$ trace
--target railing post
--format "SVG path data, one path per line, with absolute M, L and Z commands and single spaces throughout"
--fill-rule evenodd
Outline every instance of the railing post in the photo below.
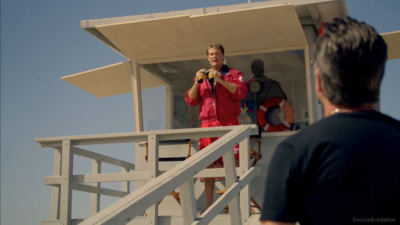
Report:
M 240 172 L 239 176 L 241 176 L 244 174 L 249 170 L 250 166 L 250 137 L 248 137 L 243 140 L 239 143 L 240 149 L 240 157 L 239 161 Z M 242 222 L 245 224 L 249 218 L 251 210 L 250 205 L 250 189 L 249 185 L 246 185 L 242 190 L 240 193 L 240 204 L 242 216 Z
M 126 137 L 122 138 L 118 135 L 109 139 L 107 135 L 103 137 L 84 137 L 80 139 L 72 137 L 62 137 L 56 141 L 51 139 L 40 145 L 55 148 L 53 175 L 44 181 L 49 185 L 59 185 L 59 188 L 53 189 L 52 198 L 52 208 L 50 217 L 53 221 L 47 222 L 67 225 L 71 224 L 72 189 L 93 193 L 92 212 L 98 211 L 99 205 L 98 193 L 125 196 L 124 198 L 82 222 L 82 224 L 121 224 L 132 223 L 136 221 L 127 222 L 136 216 L 140 216 L 146 210 L 148 224 L 157 225 L 159 219 L 158 212 L 158 201 L 175 189 L 179 188 L 181 195 L 181 200 L 183 219 L 183 224 L 207 224 L 228 204 L 230 208 L 230 214 L 231 224 L 240 225 L 246 222 L 245 219 L 249 217 L 249 198 L 248 184 L 254 176 L 254 168 L 250 169 L 249 156 L 249 127 L 238 127 L 233 129 L 214 143 L 208 146 L 209 151 L 199 153 L 172 168 L 159 176 L 159 139 L 166 140 L 184 136 L 183 132 L 178 131 L 177 134 L 150 132 L 143 135 L 131 135 L 133 140 L 143 141 L 147 136 L 148 149 L 149 151 L 147 165 L 141 165 L 142 170 L 147 168 L 147 172 L 142 172 L 140 179 L 147 179 L 148 183 L 137 190 L 138 192 L 125 195 L 129 190 L 129 183 L 128 179 L 114 179 L 109 176 L 93 175 L 102 172 L 101 165 L 106 162 L 122 167 L 122 173 L 129 173 L 129 169 L 135 169 L 135 165 L 127 162 L 82 149 L 74 147 L 75 144 L 80 145 L 117 143 L 116 138 L 126 142 Z M 204 215 L 196 216 L 197 210 L 195 202 L 193 179 L 199 172 L 223 153 L 225 165 L 226 183 L 227 192 L 210 207 Z M 92 159 L 92 175 L 87 176 L 79 175 L 73 176 L 73 164 L 74 155 L 78 155 Z M 102 179 L 122 182 L 122 191 L 100 189 Z M 240 141 L 240 167 L 236 168 L 232 147 Z M 204 135 L 204 132 L 191 134 L 196 137 Z M 93 183 L 91 187 L 82 183 Z M 242 176 L 239 183 L 237 175 Z M 239 191 L 245 187 L 244 193 Z M 77 180 L 73 183 L 72 177 Z M 185 131 L 188 135 L 191 132 Z
M 62 149 L 61 156 L 62 154 L 61 167 L 61 177 L 62 179 L 61 184 L 60 207 L 60 222 L 64 225 L 70 225 L 71 223 L 72 188 L 72 181 L 73 161 L 72 144 L 70 140 L 62 140 Z
M 226 187 L 227 189 L 230 187 L 237 181 L 236 168 L 233 150 L 228 150 L 223 156 L 225 172 L 226 175 L 225 179 L 226 183 Z M 232 225 L 241 225 L 241 214 L 239 206 L 239 197 L 235 196 L 231 201 L 229 204 L 229 211 L 231 222 Z
M 129 192 L 130 190 L 130 185 L 129 181 L 125 181 L 127 182 L 123 182 L 121 183 L 122 187 L 121 190 L 125 192 Z M 129 173 L 129 168 L 124 168 L 120 169 L 123 170 L 120 172 L 125 173 Z
M 159 143 L 158 140 L 158 136 L 154 134 L 150 134 L 148 137 L 148 164 L 147 166 L 149 174 L 149 181 L 155 179 L 158 175 L 159 168 L 158 159 L 158 147 Z M 147 215 L 149 223 L 149 224 L 153 225 L 157 225 L 158 223 L 158 205 L 157 203 L 147 209 Z
M 91 193 L 91 215 L 93 215 L 100 211 L 100 194 Z M 101 173 L 101 161 L 97 160 L 92 160 L 92 174 L 97 174 Z M 100 183 L 93 183 L 92 186 L 96 187 L 100 187 Z
M 190 179 L 183 183 L 179 189 L 180 193 L 181 205 L 182 210 L 183 224 L 190 224 L 195 221 L 193 220 L 196 218 L 197 210 L 194 193 L 194 185 L 193 178 L 190 178 Z
M 50 220 L 59 220 L 60 218 L 60 186 L 56 186 L 58 187 L 52 187 L 51 201 L 50 216 Z M 55 148 L 54 154 L 53 171 L 53 176 L 60 176 L 61 174 L 61 149 L 59 148 Z

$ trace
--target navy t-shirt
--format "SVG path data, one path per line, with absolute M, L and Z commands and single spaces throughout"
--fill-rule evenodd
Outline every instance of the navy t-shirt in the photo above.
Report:
M 263 211 L 260 219 L 287 222 L 293 222 L 298 221 L 302 224 L 354 224 L 354 222 L 371 221 L 388 221 L 400 223 L 400 122 L 392 118 L 375 111 L 359 111 L 351 113 L 339 113 L 324 119 L 288 138 L 278 145 L 271 162 L 266 184 Z

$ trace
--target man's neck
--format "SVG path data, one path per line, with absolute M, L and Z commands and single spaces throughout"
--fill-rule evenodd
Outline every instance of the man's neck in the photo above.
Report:
M 334 114 L 341 113 L 349 113 L 358 111 L 369 110 L 373 110 L 375 109 L 375 105 L 371 103 L 366 103 L 359 107 L 355 108 L 351 108 L 343 106 L 331 104 L 326 105 L 324 108 L 324 117 L 327 117 Z
M 212 69 L 217 70 L 215 71 L 221 72 L 224 65 L 219 65 L 221 66 L 212 66 Z

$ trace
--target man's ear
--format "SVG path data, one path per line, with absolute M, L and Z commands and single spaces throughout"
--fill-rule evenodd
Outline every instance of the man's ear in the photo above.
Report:
M 319 68 L 315 66 L 314 67 L 314 71 L 316 79 L 316 91 L 320 93 L 323 93 L 322 80 Z

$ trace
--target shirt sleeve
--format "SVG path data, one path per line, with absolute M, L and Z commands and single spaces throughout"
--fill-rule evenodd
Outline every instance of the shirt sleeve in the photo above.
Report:
M 242 72 L 238 71 L 237 71 L 235 75 L 232 79 L 231 82 L 237 85 L 237 89 L 236 89 L 235 93 L 232 94 L 232 98 L 236 100 L 240 100 L 246 97 L 248 89 L 248 88 L 244 79 L 244 76 Z
M 196 98 L 193 99 L 189 97 L 189 93 L 190 89 L 188 90 L 187 91 L 185 95 L 185 100 L 187 104 L 191 106 L 195 106 L 199 104 L 200 102 L 200 95 L 199 90 L 200 86 L 197 90 L 197 94 Z M 194 81 L 197 79 L 195 78 L 192 80 Z
M 195 106 L 199 104 L 200 100 L 200 95 L 198 92 L 196 98 L 192 99 L 191 97 L 190 99 L 189 92 L 190 91 L 189 89 L 186 93 L 185 98 L 186 103 L 191 106 Z
M 269 221 L 290 222 L 296 222 L 296 196 L 295 174 L 292 168 L 295 163 L 291 146 L 282 142 L 277 148 L 271 160 L 265 185 L 264 200 L 262 212 L 260 219 L 262 221 L 271 220 Z

